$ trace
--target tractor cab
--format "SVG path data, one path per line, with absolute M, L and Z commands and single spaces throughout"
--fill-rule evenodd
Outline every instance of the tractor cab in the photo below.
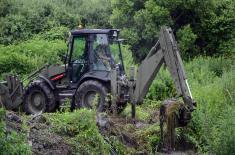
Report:
M 115 29 L 78 29 L 71 31 L 68 43 L 68 52 L 66 58 L 65 64 L 67 64 L 66 69 L 68 72 L 70 81 L 73 83 L 76 83 L 82 80 L 82 78 L 87 72 L 91 74 L 86 76 L 94 77 L 96 76 L 108 80 L 109 78 L 109 73 L 111 69 L 115 68 L 118 63 L 118 65 L 121 73 L 124 73 L 124 67 L 122 57 L 120 42 L 118 38 L 119 30 Z M 102 75 L 106 75 L 106 77 L 99 76 Z

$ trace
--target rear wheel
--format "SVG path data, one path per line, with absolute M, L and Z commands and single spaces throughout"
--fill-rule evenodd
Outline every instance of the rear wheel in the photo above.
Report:
M 23 105 L 24 111 L 28 114 L 37 114 L 45 112 L 51 112 L 55 110 L 56 106 L 55 98 L 53 93 L 51 89 L 49 88 L 45 82 L 38 80 L 36 81 L 34 81 L 26 88 L 24 96 L 24 101 Z
M 102 112 L 108 110 L 109 106 L 109 101 L 107 101 L 108 93 L 108 91 L 106 87 L 101 83 L 97 81 L 93 80 L 89 80 L 87 81 L 86 81 L 80 85 L 75 94 L 74 101 L 76 106 L 80 108 L 84 107 L 87 108 L 95 108 L 98 110 L 96 111 Z

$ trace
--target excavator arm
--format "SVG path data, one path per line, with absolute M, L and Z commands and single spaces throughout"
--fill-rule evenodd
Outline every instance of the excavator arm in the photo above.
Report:
M 194 109 L 195 102 L 193 101 L 191 92 L 186 77 L 184 68 L 174 36 L 172 31 L 171 28 L 166 27 L 162 27 L 160 31 L 159 39 L 157 42 L 152 48 L 147 56 L 143 61 L 139 67 L 138 70 L 137 76 L 136 83 L 133 95 L 133 101 L 136 105 L 137 104 L 143 101 L 143 99 L 146 95 L 152 83 L 160 69 L 163 64 L 165 64 L 170 73 L 175 85 L 178 95 L 182 97 L 187 108 L 191 111 Z

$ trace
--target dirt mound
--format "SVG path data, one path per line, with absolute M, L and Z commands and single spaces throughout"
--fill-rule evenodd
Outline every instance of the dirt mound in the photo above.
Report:
M 96 117 L 97 126 L 98 126 L 101 134 L 110 147 L 111 154 L 158 154 L 158 146 L 160 142 L 160 136 L 159 115 L 158 110 L 152 112 L 153 115 L 149 118 L 145 120 L 135 119 L 137 120 L 132 120 L 129 116 L 119 115 L 117 116 L 104 114 L 106 113 L 97 114 Z M 67 135 L 61 135 L 54 131 L 54 124 L 50 122 L 47 116 L 42 115 L 34 116 L 30 116 L 20 115 L 14 112 L 7 112 L 5 119 L 8 131 L 14 130 L 18 132 L 23 132 L 27 133 L 28 142 L 32 149 L 32 153 L 36 155 L 52 155 L 63 154 L 61 155 L 74 154 L 73 145 L 66 143 L 69 142 L 66 138 Z
M 61 136 L 56 134 L 52 132 L 50 132 L 50 123 L 46 121 L 46 118 L 41 115 L 36 117 L 35 117 L 29 121 L 30 127 L 29 137 L 28 138 L 29 142 L 32 146 L 32 150 L 33 154 L 42 155 L 59 155 L 57 154 L 67 155 L 71 154 L 72 150 L 68 144 L 66 144 Z
M 160 132 L 159 126 L 157 123 L 152 121 L 151 125 L 147 122 L 141 121 L 137 119 L 135 120 L 130 119 L 132 118 L 121 116 L 117 116 L 111 115 L 109 116 L 98 116 L 97 119 L 97 124 L 99 128 L 102 135 L 108 139 L 115 137 L 124 147 L 128 148 L 127 152 L 125 153 L 130 154 L 144 154 L 142 155 L 148 154 L 152 152 L 154 152 L 154 147 L 159 140 L 159 130 Z M 156 140 L 152 140 L 148 139 L 153 136 Z M 101 124 L 98 122 L 102 122 Z M 114 148 L 117 146 L 113 146 Z M 118 152 L 115 153 L 118 154 Z
M 97 116 L 97 124 L 103 136 L 108 138 L 113 137 L 118 139 L 124 146 L 130 149 L 129 154 L 162 154 L 162 151 L 171 154 L 177 154 L 185 152 L 184 155 L 191 154 L 195 154 L 193 150 L 193 145 L 187 141 L 183 135 L 176 137 L 175 133 L 169 136 L 174 136 L 174 140 L 176 145 L 170 149 L 162 149 L 161 133 L 159 117 L 160 114 L 157 108 L 156 110 L 152 111 L 149 119 L 142 120 L 138 119 L 132 120 L 131 117 L 118 115 L 119 116 L 111 115 L 101 115 Z
M 10 111 L 7 111 L 6 114 L 5 119 L 6 125 L 6 129 L 7 131 L 11 131 L 13 130 L 19 132 L 22 130 L 22 125 L 23 121 L 22 121 L 21 117 L 14 112 Z
M 61 136 L 56 134 L 52 132 L 50 132 L 50 128 L 51 126 L 49 122 L 47 122 L 46 118 L 41 115 L 30 118 L 26 123 L 27 129 L 24 129 L 26 131 L 23 131 L 23 122 L 22 118 L 17 113 L 13 112 L 7 112 L 5 117 L 7 130 L 10 131 L 14 130 L 18 132 L 27 132 L 28 137 L 27 137 L 29 145 L 31 145 L 32 149 L 32 154 L 37 155 L 59 155 L 57 154 L 64 155 L 69 155 L 73 152 L 72 151 L 71 147 L 67 144 Z

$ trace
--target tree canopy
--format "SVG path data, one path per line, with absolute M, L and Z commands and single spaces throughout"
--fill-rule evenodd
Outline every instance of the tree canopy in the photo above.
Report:
M 234 53 L 235 41 L 235 32 L 234 28 L 235 22 L 235 4 L 234 0 L 226 0 L 222 1 L 216 0 L 207 0 L 203 1 L 193 0 L 143 0 L 59 0 L 23 0 L 19 1 L 15 0 L 0 0 L 0 44 L 7 45 L 29 39 L 36 34 L 45 32 L 55 27 L 65 26 L 69 29 L 74 28 L 80 24 L 86 25 L 86 27 L 95 28 L 117 28 L 122 29 L 122 37 L 128 40 L 135 59 L 138 62 L 143 59 L 150 48 L 157 40 L 159 30 L 162 25 L 172 26 L 177 38 L 183 57 L 187 59 L 200 55 L 230 55 Z
M 234 40 L 235 32 L 234 28 L 235 22 L 235 4 L 233 0 L 227 0 L 223 1 L 215 0 L 207 0 L 203 1 L 193 0 L 157 0 L 159 1 L 151 0 L 144 1 L 142 0 L 112 0 L 112 7 L 111 24 L 115 27 L 123 28 L 123 37 L 128 38 L 131 45 L 134 56 L 138 61 L 144 58 L 148 50 L 156 41 L 158 37 L 158 33 L 161 25 L 167 25 L 172 27 L 175 33 L 184 58 L 188 58 L 199 55 L 219 55 L 223 54 L 230 55 L 234 50 L 235 45 Z

